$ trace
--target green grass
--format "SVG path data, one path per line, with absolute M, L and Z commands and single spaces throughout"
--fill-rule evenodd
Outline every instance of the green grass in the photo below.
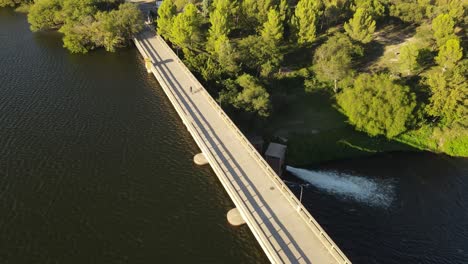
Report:
M 266 138 L 270 140 L 281 137 L 287 139 L 288 151 L 286 163 L 297 166 L 303 166 L 331 160 L 368 156 L 379 152 L 394 151 L 410 151 L 418 149 L 396 141 L 390 141 L 383 137 L 371 137 L 364 133 L 356 131 L 353 127 L 346 123 L 346 117 L 334 108 L 332 95 L 325 91 L 316 91 L 312 93 L 305 93 L 300 77 L 292 77 L 272 82 L 273 96 L 278 97 L 282 96 L 281 106 L 276 108 L 271 118 L 267 123 L 265 129 Z
M 390 141 L 382 137 L 369 137 L 367 134 L 355 131 L 352 127 L 348 126 L 321 132 L 316 134 L 292 134 L 289 139 L 288 144 L 288 148 L 287 163 L 296 166 L 305 166 L 326 161 L 351 158 L 370 156 L 380 152 L 401 151 L 416 151 L 413 147 L 394 141 Z
M 453 156 L 468 157 L 468 131 L 463 127 L 456 127 L 449 129 L 432 128 L 428 126 L 424 126 L 416 130 L 410 131 L 400 136 L 397 140 L 405 144 L 410 145 L 417 149 L 426 150 L 434 152 L 441 152 Z

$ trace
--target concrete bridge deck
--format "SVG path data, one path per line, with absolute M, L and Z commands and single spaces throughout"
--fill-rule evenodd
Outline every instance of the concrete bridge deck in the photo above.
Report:
M 289 189 L 275 173 L 203 87 L 186 67 L 162 38 L 149 28 L 145 28 L 135 39 L 136 46 L 147 61 L 147 65 L 158 81 L 189 131 L 193 137 L 259 243 L 272 263 L 351 263 Z

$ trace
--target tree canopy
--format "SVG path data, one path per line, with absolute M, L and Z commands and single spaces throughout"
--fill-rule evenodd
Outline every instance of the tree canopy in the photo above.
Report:
M 351 74 L 353 72 L 352 68 L 353 64 L 353 57 L 363 54 L 362 48 L 352 43 L 348 37 L 343 34 L 337 34 L 328 39 L 325 43 L 316 49 L 313 61 L 313 69 L 317 76 L 321 81 L 332 82 L 334 83 L 334 90 L 337 91 L 337 82 Z
M 418 58 L 419 56 L 419 51 L 418 47 L 414 44 L 410 43 L 401 47 L 400 52 L 398 59 L 399 59 L 400 68 L 401 72 L 405 73 L 410 76 L 413 72 L 419 68 Z
M 157 32 L 162 36 L 166 38 L 170 38 L 172 27 L 173 20 L 176 14 L 176 7 L 172 0 L 163 0 L 162 4 L 161 5 L 158 10 L 157 28 Z
M 439 47 L 445 44 L 449 39 L 454 38 L 456 37 L 454 31 L 455 23 L 451 16 L 447 14 L 442 14 L 438 16 L 432 21 L 432 28 L 434 35 L 434 37 Z
M 265 117 L 269 115 L 269 107 L 270 109 L 269 100 L 269 95 L 265 88 L 252 76 L 247 74 L 242 74 L 244 75 L 239 76 L 236 82 L 243 89 L 237 95 L 234 99 L 233 105 L 237 107 L 245 109 L 250 112 L 256 112 L 260 116 Z
M 263 28 L 261 30 L 261 36 L 263 40 L 273 46 L 277 46 L 283 38 L 284 28 L 282 17 L 278 11 L 274 9 L 270 9 L 269 13 L 268 14 L 268 20 L 263 24 Z
M 125 46 L 132 37 L 142 29 L 143 24 L 143 20 L 139 11 L 133 3 L 123 3 L 118 5 L 118 9 L 114 9 L 102 11 L 99 8 L 101 3 L 113 3 L 113 0 L 100 1 L 94 0 L 36 0 L 30 9 L 28 16 L 28 20 L 33 31 L 55 29 L 59 29 L 60 32 L 64 34 L 63 38 L 64 46 L 73 53 L 85 53 L 97 47 L 103 47 L 108 51 L 114 51 L 119 47 Z
M 297 39 L 299 44 L 304 44 L 311 43 L 315 40 L 316 36 L 316 26 L 318 19 L 317 20 L 318 10 L 318 0 L 299 0 L 299 1 L 296 7 L 295 12 L 293 19 L 293 23 L 297 35 Z
M 434 70 L 428 74 L 426 81 L 425 81 L 429 88 L 430 94 L 429 103 L 426 107 L 426 110 L 429 115 L 440 118 L 440 124 L 443 126 L 448 126 L 462 119 L 468 115 L 468 84 L 466 81 L 468 73 L 468 60 L 464 60 L 461 66 L 444 72 Z
M 379 18 L 384 15 L 385 11 L 385 6 L 382 0 L 354 0 L 354 9 L 362 8 L 370 15 L 374 18 Z
M 365 10 L 364 8 L 358 7 L 352 19 L 348 22 L 344 24 L 344 28 L 348 35 L 353 39 L 362 43 L 369 43 L 373 38 L 372 34 L 374 33 L 376 26 L 376 22 L 372 18 Z
M 407 130 L 411 115 L 416 104 L 415 99 L 415 95 L 411 93 L 409 87 L 398 84 L 391 79 L 389 75 L 383 74 L 372 75 L 368 74 L 361 74 L 356 79 L 352 88 L 346 89 L 337 97 L 337 101 L 343 112 L 349 118 L 349 122 L 354 125 L 357 129 L 366 132 L 372 136 L 382 135 L 391 138 L 396 136 Z
M 435 59 L 438 64 L 443 67 L 444 70 L 449 69 L 455 67 L 456 63 L 463 57 L 463 50 L 461 46 L 460 45 L 460 41 L 458 38 L 450 39 L 440 48 L 438 55 Z
M 189 3 L 185 7 L 182 13 L 179 14 L 174 18 L 173 23 L 171 30 L 170 39 L 173 43 L 182 48 L 193 48 L 194 44 L 198 43 L 200 40 L 200 26 L 201 20 L 199 16 L 197 8 L 193 4 Z

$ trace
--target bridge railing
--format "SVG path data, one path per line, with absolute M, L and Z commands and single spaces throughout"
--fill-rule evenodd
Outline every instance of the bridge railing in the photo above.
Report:
M 273 170 L 269 164 L 265 160 L 253 146 L 251 143 L 227 115 L 224 111 L 203 86 L 188 69 L 174 52 L 174 56 L 186 73 L 188 77 L 192 79 L 198 86 L 197 88 L 202 91 L 204 96 L 205 96 L 212 106 L 223 119 L 227 125 L 233 129 L 236 135 L 243 144 L 248 150 L 249 154 L 260 164 L 262 168 L 270 177 L 270 178 L 276 186 L 296 210 L 301 217 L 318 237 L 322 243 L 330 253 L 339 263 L 350 264 L 351 262 L 333 241 L 314 218 L 292 192 L 289 188 Z M 156 36 L 168 49 L 172 50 L 166 42 L 160 36 L 156 34 Z

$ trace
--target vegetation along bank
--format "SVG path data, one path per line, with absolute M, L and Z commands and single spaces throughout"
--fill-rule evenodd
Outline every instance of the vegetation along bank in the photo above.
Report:
M 468 89 L 467 85 L 468 61 L 463 47 L 466 47 L 467 0 L 249 0 L 204 0 L 200 1 L 176 0 L 164 0 L 157 13 L 156 26 L 158 32 L 176 48 L 184 61 L 230 114 L 246 131 L 260 133 L 267 137 L 287 140 L 289 163 L 298 165 L 340 158 L 367 155 L 383 151 L 408 150 L 427 150 L 457 156 L 468 156 Z M 25 4 L 29 10 L 28 18 L 32 31 L 56 29 L 63 33 L 64 46 L 72 52 L 81 54 L 101 46 L 109 51 L 127 45 L 132 36 L 142 28 L 142 18 L 134 4 L 113 0 L 0 0 L 0 6 Z
M 398 0 L 252 0 L 234 1 L 228 0 L 178 1 L 164 0 L 158 11 L 157 31 L 178 49 L 186 64 L 200 77 L 222 105 L 238 119 L 272 137 L 287 138 L 290 163 L 298 164 L 370 154 L 382 151 L 419 149 L 445 153 L 456 156 L 468 156 L 467 85 L 468 62 L 463 50 L 466 45 L 467 2 L 459 0 L 410 1 Z

